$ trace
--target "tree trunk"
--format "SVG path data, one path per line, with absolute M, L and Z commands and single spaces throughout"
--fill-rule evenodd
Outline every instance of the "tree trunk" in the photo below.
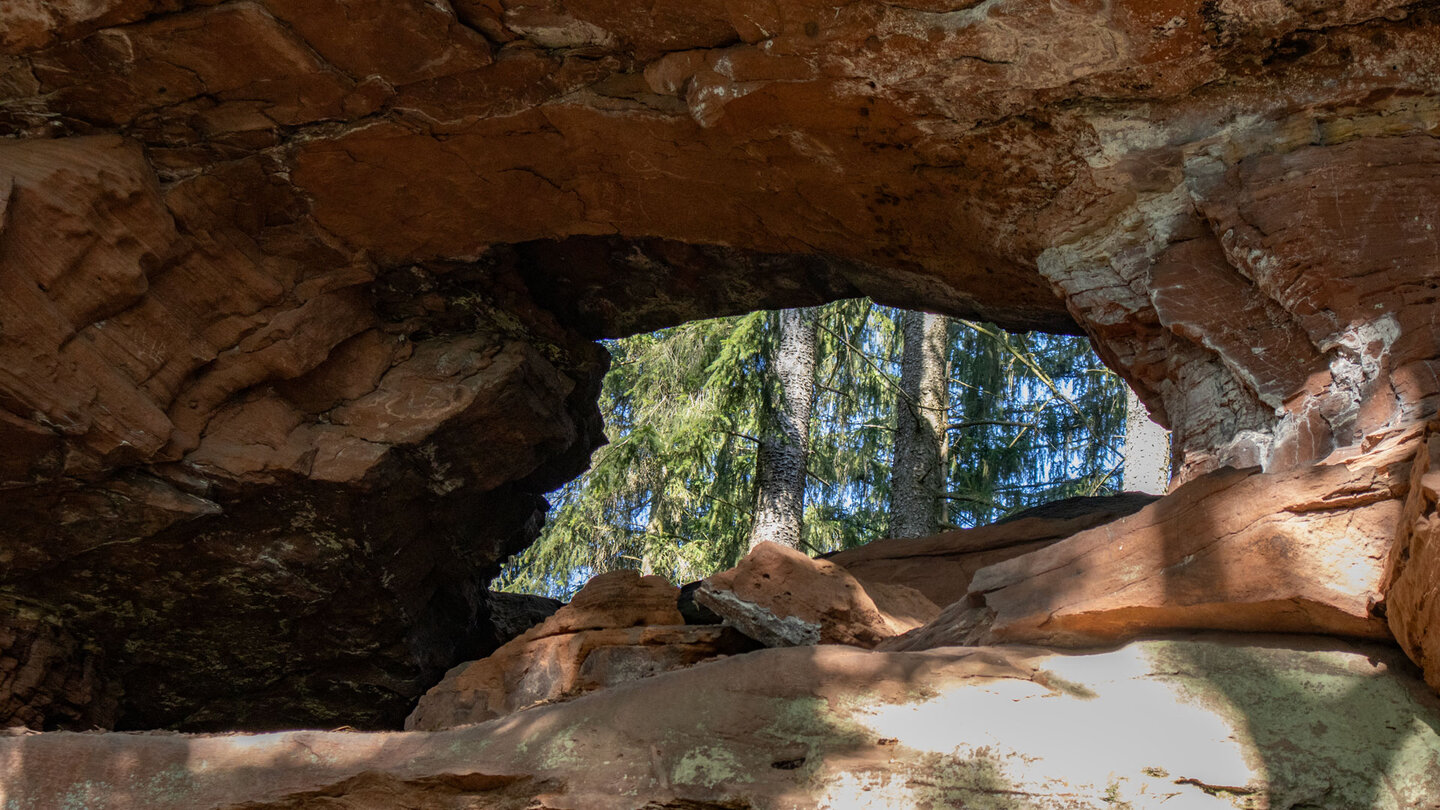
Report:
M 1148 411 L 1135 392 L 1127 387 L 1126 392 L 1127 402 L 1124 451 L 1123 490 L 1163 495 L 1167 490 L 1170 478 L 1170 439 L 1169 432 L 1151 420 Z
M 800 548 L 810 422 L 815 389 L 816 312 L 812 309 L 790 309 L 779 312 L 779 342 L 772 369 L 780 381 L 781 395 L 773 420 L 774 430 L 767 432 L 759 447 L 758 484 L 755 515 L 749 540 L 750 548 L 765 540 Z
M 648 576 L 656 573 L 654 548 L 656 543 L 655 538 L 661 536 L 664 531 L 664 525 L 662 517 L 662 502 L 659 494 L 655 493 L 652 497 L 647 518 L 641 553 L 641 576 Z
M 897 397 L 897 417 L 891 485 L 891 537 L 920 537 L 936 533 L 944 516 L 947 385 L 946 363 L 948 340 L 946 320 L 940 315 L 907 311 L 902 316 L 903 346 L 901 384 L 902 394 Z

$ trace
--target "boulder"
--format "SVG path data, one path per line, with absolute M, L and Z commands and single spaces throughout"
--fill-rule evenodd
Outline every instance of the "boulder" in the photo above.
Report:
M 1412 430 L 1357 458 L 1284 473 L 1226 469 L 1197 478 L 1134 514 L 976 572 L 966 598 L 950 605 L 934 623 L 887 644 L 887 649 L 922 649 L 955 644 L 1040 643 L 1073 646 L 1101 644 L 1177 629 L 1212 629 L 1329 634 L 1380 639 L 1391 637 L 1380 609 L 1382 578 L 1398 520 L 1415 434 Z
M 1129 494 L 1107 497 L 1070 499 L 1046 504 L 988 526 L 943 532 L 926 538 L 886 538 L 859 547 L 823 555 L 824 559 L 839 565 L 862 582 L 899 584 L 914 588 L 938 606 L 948 606 L 966 594 L 973 574 L 982 567 L 1042 548 L 1075 533 L 1129 514 L 1156 500 L 1153 496 Z
M 494 719 L 536 703 L 568 699 L 583 693 L 685 667 L 720 656 L 753 650 L 758 645 L 732 629 L 719 626 L 685 626 L 677 605 L 680 590 L 660 576 L 643 576 L 633 570 L 618 570 L 594 576 L 569 603 L 509 641 L 486 658 L 457 666 L 422 697 L 404 725 L 407 729 L 434 730 Z
M 717 657 L 750 651 L 759 645 L 729 627 L 690 625 L 595 629 L 509 642 L 487 658 L 457 666 L 423 696 L 405 723 L 406 730 L 437 730 L 481 722 L 510 714 L 534 704 L 564 700 L 588 692 L 694 665 Z
M 1395 540 L 1387 560 L 1384 581 L 1384 610 L 1388 625 L 1400 645 L 1423 670 L 1428 684 L 1440 691 L 1440 528 L 1440 422 L 1431 422 L 1415 453 L 1409 476 L 1409 489 L 1399 516 Z
M 636 570 L 623 569 L 595 575 L 584 585 L 571 601 L 543 621 L 520 634 L 519 640 L 531 640 L 585 630 L 619 628 L 652 625 L 680 625 L 685 623 L 678 607 L 679 589 L 663 577 L 654 575 L 643 576 Z
M 1432 807 L 1440 791 L 1440 699 L 1423 687 L 1412 665 L 1393 647 L 1308 637 L 1205 636 L 1138 642 L 1104 652 L 1066 653 L 1031 647 L 952 649 L 915 653 L 879 653 L 838 646 L 765 650 L 596 692 L 565 703 L 537 706 L 507 717 L 444 732 L 354 733 L 309 731 L 224 736 L 47 733 L 0 738 L 0 798 L 8 806 L 133 810 L 486 807 L 501 810 L 641 810 L 647 808 L 778 808 L 808 810 L 957 807 L 1032 810 L 1308 808 L 1315 810 L 1413 810 Z
M 753 639 L 771 647 L 822 644 L 845 644 L 866 647 L 925 624 L 939 613 L 939 608 L 918 590 L 904 585 L 883 582 L 863 583 L 834 562 L 812 558 L 794 549 L 764 541 L 753 548 L 736 567 L 706 578 L 696 592 L 695 600 Z
M 487 590 L 486 599 L 487 614 L 492 631 L 493 646 L 497 648 L 547 619 L 564 606 L 559 600 L 530 594 L 518 594 Z

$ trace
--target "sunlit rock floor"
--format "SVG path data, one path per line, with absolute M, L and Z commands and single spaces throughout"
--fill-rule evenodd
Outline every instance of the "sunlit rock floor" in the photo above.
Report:
M 1256 808 L 1402 808 L 1440 808 L 1440 702 L 1397 649 L 1320 637 L 1213 634 L 1134 642 L 1108 651 L 1065 653 L 1034 647 L 949 648 L 914 653 L 880 653 L 840 647 L 778 648 L 741 655 L 444 732 L 374 733 L 303 731 L 258 735 L 47 733 L 0 738 L 0 806 L 6 810 L 264 808 L 619 810 L 669 808 L 1034 808 Z

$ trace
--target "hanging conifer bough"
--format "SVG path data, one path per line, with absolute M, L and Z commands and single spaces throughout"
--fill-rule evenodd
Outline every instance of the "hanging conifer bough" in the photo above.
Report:
M 861 299 L 811 309 L 702 321 L 607 343 L 614 359 L 600 401 L 611 443 L 595 453 L 590 471 L 555 494 L 544 532 L 528 550 L 512 559 L 494 587 L 567 598 L 592 575 L 617 568 L 637 568 L 687 582 L 731 566 L 747 551 L 771 502 L 795 529 L 796 546 L 810 554 L 861 544 L 905 529 L 891 512 L 901 488 L 924 494 L 924 527 L 983 525 L 1027 507 L 1075 495 L 1112 494 L 1118 487 L 1125 404 L 1123 382 L 1102 366 L 1083 337 L 1009 334 L 990 325 L 907 313 Z M 905 319 L 923 325 L 922 394 L 907 393 Z M 766 443 L 798 454 L 780 457 L 790 494 L 766 501 L 762 457 Z M 922 463 L 891 464 L 907 457 L 903 431 L 929 441 Z M 929 427 L 906 425 L 899 404 L 913 402 Z M 941 472 L 936 486 L 926 481 L 924 471 L 937 462 Z M 918 486 L 894 469 L 919 470 Z M 811 352 L 786 355 L 796 342 Z
M 1085 339 L 1036 333 L 1012 335 L 991 325 L 961 320 L 952 351 L 949 494 L 951 523 L 957 526 L 985 525 L 1023 508 L 1070 497 L 1112 494 L 1119 490 L 1120 447 L 1123 440 L 1126 386 L 1114 373 L 1104 368 Z

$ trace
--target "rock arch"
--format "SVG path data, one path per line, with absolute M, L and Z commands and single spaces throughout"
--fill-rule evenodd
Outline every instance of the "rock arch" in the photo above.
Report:
M 198 3 L 109 0 L 101 4 L 13 6 L 0 21 L 0 488 L 4 658 L 13 659 L 0 712 L 26 723 L 206 728 L 336 723 L 394 724 L 427 680 L 483 642 L 486 575 L 533 535 L 544 492 L 578 473 L 602 434 L 593 399 L 606 360 L 592 340 L 760 306 L 802 305 L 854 294 L 1027 328 L 1086 333 L 1171 428 L 1186 477 L 1226 464 L 1292 469 L 1431 418 L 1440 402 L 1440 100 L 1439 9 L 1424 0 L 1370 2 L 957 0 L 919 3 L 657 2 L 647 15 L 608 0 L 407 2 L 280 0 Z

